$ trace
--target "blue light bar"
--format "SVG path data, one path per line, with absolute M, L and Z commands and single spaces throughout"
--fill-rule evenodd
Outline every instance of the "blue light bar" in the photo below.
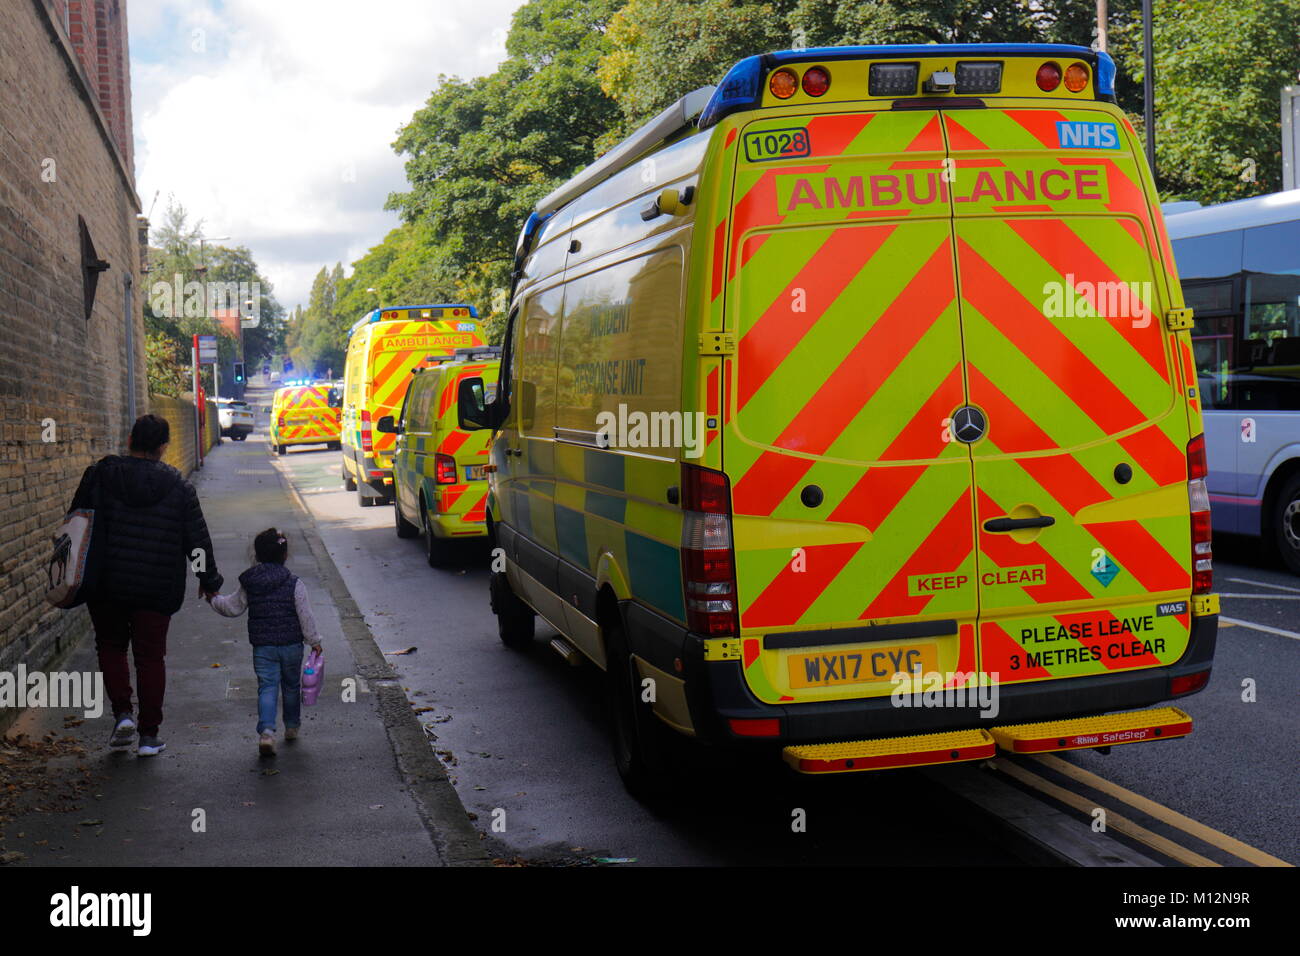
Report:
M 363 315 L 349 330 L 349 337 L 362 327 L 368 324 L 383 321 L 382 316 L 384 312 L 429 309 L 440 309 L 444 310 L 458 308 L 468 310 L 470 317 L 475 319 L 480 318 L 476 307 L 467 303 L 452 303 L 448 304 L 434 304 L 389 306 L 375 309 Z
M 845 46 L 789 50 L 748 57 L 735 64 L 728 72 L 701 114 L 698 128 L 707 129 L 731 113 L 758 107 L 762 102 L 764 76 L 777 67 L 791 63 L 826 62 L 848 59 L 875 59 L 913 57 L 987 57 L 1036 55 L 1077 58 L 1096 63 L 1096 87 L 1101 95 L 1114 95 L 1115 64 L 1109 56 L 1079 45 L 1023 43 L 975 44 L 918 44 Z

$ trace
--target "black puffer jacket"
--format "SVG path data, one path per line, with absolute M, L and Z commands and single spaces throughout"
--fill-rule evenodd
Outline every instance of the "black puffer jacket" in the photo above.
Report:
M 108 456 L 86 469 L 71 508 L 94 508 L 93 487 L 98 482 L 101 497 L 95 522 L 104 521 L 102 538 L 97 525 L 95 547 L 102 548 L 99 577 L 88 600 L 102 600 L 171 615 L 180 609 L 185 597 L 187 570 L 196 550 L 202 551 L 201 571 L 195 572 L 200 584 L 208 592 L 218 592 L 224 581 L 218 572 L 206 523 L 194 488 L 175 468 L 160 461 L 126 456 Z

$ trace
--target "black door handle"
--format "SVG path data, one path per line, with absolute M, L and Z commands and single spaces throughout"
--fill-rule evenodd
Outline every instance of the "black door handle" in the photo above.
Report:
M 1045 515 L 1031 518 L 1016 518 L 1002 517 L 991 519 L 985 522 L 983 526 L 986 531 L 993 533 L 1007 532 L 1022 529 L 1049 527 L 1055 524 L 1054 517 Z

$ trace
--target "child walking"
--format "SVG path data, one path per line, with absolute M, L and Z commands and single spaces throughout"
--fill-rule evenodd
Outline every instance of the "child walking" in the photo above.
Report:
M 275 755 L 275 734 L 278 698 L 282 695 L 286 742 L 297 738 L 301 720 L 301 672 L 304 643 L 321 653 L 320 640 L 304 583 L 283 566 L 288 554 L 287 538 L 274 527 L 259 533 L 253 541 L 257 563 L 239 576 L 240 591 L 232 594 L 211 596 L 210 603 L 217 613 L 233 618 L 247 611 L 249 640 L 253 647 L 253 663 L 258 682 L 258 716 L 259 751 L 262 756 Z

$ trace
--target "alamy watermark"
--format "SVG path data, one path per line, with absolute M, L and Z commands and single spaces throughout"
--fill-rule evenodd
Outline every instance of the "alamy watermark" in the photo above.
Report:
M 260 282 L 210 281 L 200 282 L 196 280 L 185 282 L 182 275 L 177 272 L 170 282 L 161 279 L 152 285 L 150 291 L 150 306 L 155 315 L 166 318 L 217 318 L 238 313 L 243 327 L 255 327 L 259 324 L 262 293 Z
M 104 711 L 104 685 L 102 672 L 55 672 L 29 671 L 21 662 L 13 672 L 0 671 L 0 709 L 52 708 L 66 710 L 82 710 L 85 717 L 90 719 L 100 717 Z
M 923 673 L 917 670 L 912 672 L 897 672 L 891 680 L 894 688 L 891 694 L 891 705 L 901 708 L 953 708 L 978 709 L 981 719 L 995 719 L 999 712 L 999 673 L 973 672 L 942 673 L 938 672 Z
M 704 412 L 659 411 L 647 412 L 637 410 L 629 411 L 625 403 L 620 403 L 617 412 L 603 411 L 595 415 L 598 428 L 596 435 L 598 445 L 603 448 L 681 448 L 686 458 L 699 458 L 704 454 L 706 417 Z
M 1151 324 L 1152 316 L 1150 304 L 1156 301 L 1152 282 L 1101 281 L 1095 282 L 1077 280 L 1075 275 L 1067 273 L 1063 281 L 1048 281 L 1043 286 L 1043 314 L 1051 318 L 1098 317 L 1130 320 L 1133 328 L 1145 328 Z

